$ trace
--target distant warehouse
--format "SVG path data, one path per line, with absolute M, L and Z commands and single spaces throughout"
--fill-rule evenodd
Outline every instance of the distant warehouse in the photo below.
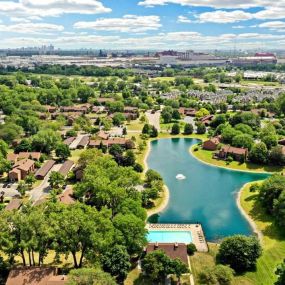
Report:
M 35 177 L 40 180 L 43 180 L 54 165 L 55 163 L 55 161 L 53 160 L 49 160 L 36 172 Z

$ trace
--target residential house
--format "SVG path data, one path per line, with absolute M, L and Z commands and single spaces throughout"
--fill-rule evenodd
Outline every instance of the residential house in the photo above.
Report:
M 8 177 L 9 175 L 9 180 L 14 182 L 15 181 L 19 181 L 25 179 L 25 177 L 31 173 L 33 173 L 35 169 L 35 163 L 33 160 L 27 159 L 23 159 L 18 161 L 14 164 L 14 165 L 12 170 L 9 172 Z
M 46 161 L 42 167 L 36 172 L 35 177 L 40 180 L 43 180 L 51 169 L 55 164 L 55 161 L 53 160 L 49 160 L 47 161 Z
M 204 126 L 209 126 L 212 121 L 213 121 L 214 117 L 214 115 L 206 115 L 208 116 L 204 116 L 203 119 L 202 117 L 200 121 L 206 125 Z
M 248 149 L 246 148 L 241 148 L 233 147 L 229 145 L 224 145 L 220 150 L 217 155 L 219 159 L 227 159 L 229 155 L 230 156 L 233 157 L 234 160 L 239 161 L 244 161 L 247 159 L 248 153 Z
M 219 137 L 214 137 L 204 142 L 203 143 L 202 148 L 203 146 L 203 149 L 212 151 L 217 150 L 218 146 L 220 143 L 221 142 Z
M 64 162 L 58 171 L 61 175 L 62 174 L 65 178 L 69 172 L 73 167 L 74 166 L 74 162 L 70 160 L 68 160 Z
M 82 149 L 86 148 L 89 143 L 90 138 L 88 137 L 90 136 L 83 136 L 77 146 L 78 149 Z
M 174 259 L 179 259 L 188 266 L 189 265 L 187 251 L 187 245 L 183 243 L 148 243 L 148 244 L 145 250 L 146 253 L 150 253 L 156 250 L 160 250 L 164 252 L 169 258 Z
M 36 267 L 16 267 L 10 270 L 8 278 L 6 282 L 6 285 L 62 285 L 67 284 L 68 277 L 64 275 L 57 275 L 58 271 L 56 268 L 52 267 L 38 267 L 34 266 Z
M 18 210 L 21 208 L 22 204 L 22 200 L 20 199 L 15 198 L 13 199 L 9 202 L 5 208 L 5 210 L 9 211 Z

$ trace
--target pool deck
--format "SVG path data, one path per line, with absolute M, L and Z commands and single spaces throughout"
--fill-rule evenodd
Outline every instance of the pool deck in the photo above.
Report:
M 161 231 L 174 231 L 172 232 L 179 231 L 187 231 L 191 232 L 192 237 L 192 241 L 195 245 L 197 249 L 197 251 L 202 252 L 208 252 L 208 247 L 204 234 L 201 224 L 147 224 L 146 228 L 148 229 L 146 230 L 156 231 L 154 230 Z

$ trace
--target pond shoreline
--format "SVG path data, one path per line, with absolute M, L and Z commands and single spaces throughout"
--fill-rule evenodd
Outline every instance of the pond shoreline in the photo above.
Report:
M 199 158 L 195 155 L 193 149 L 198 146 L 196 145 L 194 145 L 189 148 L 189 153 L 197 160 L 204 164 L 214 167 L 222 168 L 227 170 L 239 172 L 249 173 L 264 174 L 273 175 L 275 173 L 279 173 L 277 172 L 272 172 L 262 171 L 246 170 L 230 168 L 229 167 L 217 165 L 209 162 L 207 162 Z
M 263 235 L 253 220 L 246 212 L 244 208 L 242 207 L 241 202 L 242 191 L 250 184 L 255 182 L 250 182 L 245 184 L 241 187 L 237 193 L 236 198 L 236 204 L 240 212 L 244 218 L 245 218 L 249 225 L 253 233 L 257 236 L 260 241 L 262 241 Z M 148 218 L 153 215 L 162 212 L 167 206 L 169 202 L 170 198 L 170 193 L 168 187 L 164 184 L 165 195 L 160 205 L 159 206 L 154 208 L 147 211 L 147 216 Z M 232 171 L 247 173 L 265 174 L 269 174 L 270 175 L 272 173 L 266 172 L 249 171 L 243 170 L 233 169 L 221 166 L 218 166 L 204 161 L 200 159 L 194 155 L 193 150 L 197 145 L 194 145 L 189 148 L 189 154 L 197 160 L 202 163 L 212 167 L 217 167 Z M 169 138 L 159 138 L 153 139 L 148 141 L 147 148 L 144 158 L 145 172 L 146 172 L 148 168 L 147 161 L 149 155 L 151 151 L 151 142 L 155 140 L 167 139 L 171 139 L 171 137 Z M 195 139 L 201 139 L 199 138 L 192 138 Z
M 167 206 L 169 202 L 170 198 L 170 194 L 169 189 L 165 183 L 164 185 L 164 189 L 163 193 L 162 202 L 157 206 L 148 210 L 147 211 L 147 218 L 148 218 L 153 215 L 157 214 L 163 211 Z M 144 174 L 149 168 L 147 162 L 147 160 L 151 150 L 151 145 L 150 147 L 151 141 L 156 140 L 154 139 L 150 140 L 148 140 L 147 145 L 146 153 L 145 153 L 143 162 L 145 167 Z
M 256 234 L 256 235 L 261 242 L 262 242 L 263 238 L 263 234 L 262 233 L 258 228 L 256 224 L 253 219 L 249 216 L 245 209 L 242 207 L 241 202 L 242 197 L 242 193 L 246 188 L 248 186 L 254 183 L 255 182 L 250 182 L 245 184 L 244 184 L 242 188 L 237 192 L 236 202 L 239 209 L 241 213 L 248 222 L 250 225 L 252 229 L 254 234 Z

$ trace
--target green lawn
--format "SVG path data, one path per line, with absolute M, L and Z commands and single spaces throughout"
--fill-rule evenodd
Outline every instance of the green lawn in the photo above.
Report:
M 252 280 L 252 284 L 269 285 L 275 284 L 276 277 L 274 273 L 277 265 L 282 262 L 285 256 L 285 233 L 284 228 L 282 233 L 281 229 L 276 226 L 271 216 L 267 215 L 264 211 L 257 199 L 257 194 L 249 192 L 250 183 L 243 188 L 241 198 L 241 204 L 244 209 L 248 214 L 254 221 L 259 229 L 262 233 L 264 235 L 262 245 L 263 249 L 263 253 L 257 264 L 257 272 L 252 272 L 246 273 L 246 277 Z
M 248 272 L 243 275 L 235 277 L 232 283 L 234 285 L 273 285 L 276 280 L 275 271 L 277 265 L 281 263 L 285 256 L 285 234 L 281 232 L 280 228 L 276 227 L 272 218 L 266 214 L 257 200 L 257 194 L 249 192 L 250 184 L 247 184 L 242 190 L 241 201 L 241 205 L 246 212 L 254 221 L 258 229 L 262 232 L 263 236 L 262 244 L 263 252 L 262 256 L 258 259 L 256 271 L 252 272 Z M 194 256 L 190 258 L 193 273 L 197 284 L 199 285 L 197 278 L 199 273 L 204 268 L 214 266 L 215 262 L 215 257 L 218 250 L 218 246 L 214 244 L 209 244 L 209 253 L 196 253 Z
M 235 161 L 234 161 L 229 164 L 227 164 L 227 162 L 223 160 L 219 160 L 212 158 L 213 154 L 213 152 L 212 151 L 204 150 L 200 147 L 198 147 L 198 145 L 194 145 L 190 150 L 193 155 L 200 160 L 207 163 L 217 166 L 224 167 L 235 170 L 249 171 L 258 172 L 281 172 L 285 169 L 283 167 L 275 166 L 259 165 L 247 162 L 246 163 L 242 163 Z M 194 151 L 194 150 L 197 146 L 199 151 Z

